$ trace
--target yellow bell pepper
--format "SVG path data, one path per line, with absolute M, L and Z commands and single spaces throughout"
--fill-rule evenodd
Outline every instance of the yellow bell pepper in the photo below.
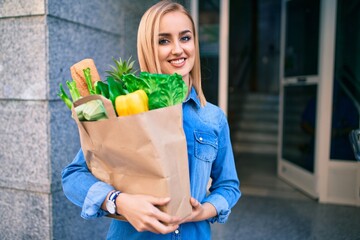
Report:
M 115 108 L 118 115 L 119 116 L 125 116 L 139 113 L 143 112 L 148 111 L 148 97 L 144 90 L 141 90 L 141 89 L 125 95 L 121 95 L 115 98 Z

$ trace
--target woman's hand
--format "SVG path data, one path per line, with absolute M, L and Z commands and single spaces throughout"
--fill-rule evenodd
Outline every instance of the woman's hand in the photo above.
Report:
M 195 199 L 196 198 L 191 197 L 190 202 L 192 206 L 192 213 L 187 217 L 180 222 L 182 223 L 189 222 L 193 222 L 205 220 L 209 218 L 213 217 L 217 215 L 217 212 L 215 208 L 212 204 L 206 202 L 203 204 L 202 204 Z
M 154 233 L 158 233 L 165 234 L 172 232 L 176 230 L 181 219 L 180 218 L 171 216 L 159 210 L 156 206 L 165 206 L 170 200 L 170 198 L 158 198 L 150 196 L 144 195 L 136 195 L 121 193 L 116 200 L 117 209 L 117 213 L 123 215 L 136 230 L 140 232 L 146 231 L 150 231 Z

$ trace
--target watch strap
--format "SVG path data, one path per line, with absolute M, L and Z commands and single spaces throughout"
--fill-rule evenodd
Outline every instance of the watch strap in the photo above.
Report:
M 116 210 L 117 210 L 116 201 L 117 197 L 119 196 L 121 192 L 119 191 L 113 191 L 109 196 L 108 200 L 113 202 L 115 206 L 115 214 L 117 215 L 121 215 L 119 214 L 118 214 Z

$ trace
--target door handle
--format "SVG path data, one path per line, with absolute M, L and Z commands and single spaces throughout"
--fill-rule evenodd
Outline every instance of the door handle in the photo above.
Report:
M 305 83 L 307 81 L 306 77 L 298 77 L 297 80 L 298 83 Z

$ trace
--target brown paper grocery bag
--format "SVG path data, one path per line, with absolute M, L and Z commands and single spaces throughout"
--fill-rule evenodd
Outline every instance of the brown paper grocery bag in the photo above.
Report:
M 91 95 L 74 102 L 73 116 L 78 126 L 81 144 L 88 167 L 95 177 L 110 184 L 120 191 L 133 194 L 145 194 L 160 197 L 170 197 L 171 201 L 162 211 L 174 216 L 186 217 L 191 213 L 189 173 L 186 140 L 182 125 L 182 104 L 154 110 L 130 116 L 116 117 L 111 101 L 99 95 Z M 95 99 L 102 99 L 109 119 L 97 121 L 79 121 L 74 108 L 82 104 Z

